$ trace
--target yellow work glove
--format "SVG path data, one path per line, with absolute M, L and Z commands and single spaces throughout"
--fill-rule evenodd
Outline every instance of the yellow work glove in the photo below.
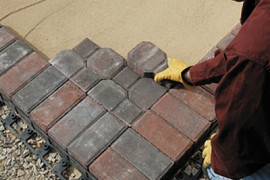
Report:
M 184 86 L 184 87 L 188 89 L 192 89 L 193 87 L 189 85 L 185 82 L 183 80 L 182 75 L 182 71 L 188 67 L 189 67 L 186 63 L 181 61 L 174 58 L 168 58 L 168 68 L 161 72 L 156 74 L 154 78 L 155 82 L 158 82 L 162 80 L 167 79 L 169 80 L 181 82 Z
M 211 143 L 211 139 L 217 134 L 215 133 L 211 136 L 210 140 L 207 140 L 204 145 L 204 149 L 202 153 L 202 157 L 204 158 L 203 165 L 204 168 L 207 168 L 211 163 L 211 154 L 212 150 Z

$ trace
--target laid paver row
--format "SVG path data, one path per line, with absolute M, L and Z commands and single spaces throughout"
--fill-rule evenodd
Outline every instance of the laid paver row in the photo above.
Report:
M 192 150 L 195 144 L 207 133 L 210 126 L 215 121 L 214 102 L 211 92 L 211 86 L 202 88 L 198 87 L 191 91 L 179 88 L 173 89 L 154 82 L 152 76 L 167 67 L 166 54 L 154 44 L 147 42 L 142 42 L 129 52 L 127 60 L 111 49 L 100 47 L 87 38 L 71 50 L 63 50 L 48 62 L 36 53 L 24 43 L 16 38 L 6 27 L 0 27 L 0 86 L 1 98 L 10 105 L 32 126 L 47 140 L 58 147 L 63 154 L 78 164 L 81 171 L 88 172 L 99 179 L 161 179 L 168 176 L 172 167 L 178 163 L 185 154 Z M 238 32 L 236 27 L 230 35 L 219 43 L 218 48 L 224 48 Z M 206 56 L 211 57 L 215 48 Z

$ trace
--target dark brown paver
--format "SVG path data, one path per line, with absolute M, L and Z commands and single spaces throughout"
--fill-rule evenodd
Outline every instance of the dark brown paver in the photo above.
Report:
M 76 46 L 73 49 L 73 51 L 77 53 L 79 55 L 85 59 L 86 59 L 94 53 L 99 47 L 98 45 L 97 45 L 93 42 L 87 38 L 86 38 Z
M 76 139 L 72 142 L 68 148 L 68 151 L 71 155 L 73 157 L 87 170 L 88 166 L 94 159 L 96 157 L 105 149 L 110 145 L 113 140 L 114 140 L 125 130 L 126 126 L 123 122 L 111 114 L 110 113 L 106 113 L 91 126 L 87 129 Z
M 166 94 L 152 107 L 152 110 L 162 117 L 170 123 L 180 131 L 187 136 L 193 141 L 196 142 L 202 134 L 206 131 L 210 124 L 209 122 L 188 106 L 180 100 L 173 96 L 174 95 Z
M 55 123 L 61 116 L 67 112 L 81 100 L 85 95 L 85 93 L 72 83 L 68 81 L 53 94 L 50 96 L 42 103 L 36 108 L 32 111 L 30 115 L 35 124 L 40 128 L 46 133 L 53 123 Z
M 102 77 L 104 79 L 110 79 L 124 67 L 125 63 L 125 62 L 124 58 L 117 53 L 111 49 L 107 48 L 101 48 L 96 51 L 88 58 L 87 63 L 87 67 L 95 73 Z
M 103 114 L 105 113 L 105 109 L 94 101 L 93 99 L 87 96 L 85 99 L 78 104 L 61 119 L 48 131 L 49 136 L 64 149 L 66 149 L 68 144 L 84 129 L 91 124 L 96 120 Z
M 136 121 L 132 127 L 137 132 L 160 150 L 169 157 L 175 162 L 177 162 L 186 151 L 191 147 L 192 143 L 192 141 L 185 136 L 179 131 L 159 116 L 154 113 L 150 110 L 149 109 L 142 117 Z
M 166 156 L 162 153 L 155 147 L 138 134 L 133 130 L 132 129 L 128 129 L 125 133 L 123 133 L 121 137 L 117 139 L 115 143 L 111 147 L 119 154 L 127 160 L 135 167 L 147 177 L 152 180 L 161 178 L 171 166 L 173 162 Z
M 226 48 L 231 42 L 234 38 L 235 36 L 232 34 L 230 33 L 226 35 L 217 45 L 218 48 L 223 50 L 227 49 Z
M 10 69 L 4 74 L 0 77 L 0 88 L 1 92 L 7 96 L 9 98 L 22 87 L 28 82 L 36 76 L 47 67 L 49 66 L 49 63 L 38 55 L 39 54 L 35 53 L 35 52 L 26 57 L 16 65 L 14 66 Z
M 0 51 L 7 47 L 9 45 L 17 39 L 14 35 L 14 34 L 9 31 L 8 31 L 6 27 L 1 27 L 0 30 Z
M 90 172 L 96 177 L 99 179 L 103 179 L 122 180 L 146 180 L 148 179 L 126 160 L 111 148 L 108 148 L 105 152 L 100 155 L 89 167 Z
M 132 84 L 133 84 L 138 80 L 139 76 L 128 67 L 125 67 L 122 71 L 117 74 L 113 79 L 114 81 L 126 89 L 130 88 Z

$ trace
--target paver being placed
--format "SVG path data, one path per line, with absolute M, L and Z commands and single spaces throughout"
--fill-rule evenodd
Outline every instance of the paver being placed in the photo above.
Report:
M 87 38 L 86 38 L 81 42 L 77 45 L 77 46 L 73 48 L 73 51 L 77 53 L 79 55 L 85 59 L 89 58 L 91 54 L 92 55 L 98 48 L 99 50 L 99 46 L 97 45 L 93 42 Z
M 113 79 L 114 81 L 126 89 L 129 89 L 131 86 L 133 84 L 138 80 L 139 76 L 128 67 L 125 67 L 122 71 L 117 74 Z
M 70 78 L 73 75 L 81 69 L 84 65 L 84 60 L 77 54 L 74 51 L 70 50 L 62 50 L 61 52 L 57 54 L 54 58 L 49 61 L 55 67 L 66 76 Z
M 95 73 L 102 77 L 104 79 L 110 79 L 124 67 L 125 63 L 125 62 L 124 58 L 117 53 L 111 49 L 107 48 L 101 48 L 96 51 L 88 58 L 87 63 L 87 67 Z
M 52 66 L 49 66 L 48 68 L 41 73 L 34 79 L 29 83 L 21 89 L 13 96 L 12 97 L 12 101 L 26 114 L 28 113 L 34 108 L 48 96 L 64 83 L 66 81 L 66 77 L 56 69 Z
M 30 115 L 35 124 L 40 128 L 46 133 L 53 123 L 55 123 L 63 114 L 67 112 L 81 100 L 85 95 L 85 93 L 72 83 L 68 81 L 54 93 L 50 96 L 36 108 L 30 113 Z
M 7 96 L 10 99 L 13 94 L 28 82 L 31 80 L 47 67 L 49 66 L 49 63 L 38 55 L 36 52 L 33 53 L 26 57 L 21 61 L 10 69 L 4 74 L 0 77 L 0 88 L 1 92 Z
M 96 177 L 99 179 L 103 179 L 122 180 L 148 180 L 148 179 L 126 160 L 117 153 L 111 148 L 108 148 L 105 152 L 94 161 L 89 167 L 90 172 Z
M 5 48 L 17 39 L 12 33 L 8 31 L 6 27 L 0 27 L 0 51 Z
M 52 127 L 48 132 L 49 136 L 65 150 L 70 142 L 84 129 L 91 124 L 93 124 L 95 120 L 97 120 L 101 115 L 105 113 L 105 109 L 94 101 L 93 99 L 88 96 L 84 99 L 78 104 L 53 126 Z
M 126 126 L 123 122 L 111 114 L 110 113 L 106 113 L 91 126 L 87 129 L 76 139 L 72 142 L 68 148 L 68 151 L 71 155 L 74 158 L 81 164 L 82 164 L 85 169 L 87 169 L 89 164 L 105 149 L 109 146 L 112 141 L 114 140 L 125 130 Z
M 99 103 L 103 105 L 104 107 L 110 111 L 112 110 L 126 98 L 126 91 L 121 87 L 111 80 L 103 80 L 100 82 L 93 88 L 88 92 L 88 95 L 92 97 L 94 99 Z
M 166 156 L 150 143 L 147 141 L 133 130 L 132 129 L 128 129 L 125 133 L 123 133 L 121 137 L 117 139 L 115 143 L 111 147 L 119 154 L 127 160 L 136 168 L 151 180 L 158 179 L 163 176 L 166 172 L 171 166 L 173 162 Z
M 0 75 L 2 74 L 10 68 L 15 64 L 19 62 L 21 59 L 32 51 L 32 49 L 26 45 L 26 44 L 19 40 L 17 40 L 5 49 L 4 50 L 0 52 Z

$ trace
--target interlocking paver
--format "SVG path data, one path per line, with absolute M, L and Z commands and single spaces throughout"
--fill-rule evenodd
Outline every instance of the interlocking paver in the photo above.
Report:
M 126 127 L 124 123 L 120 120 L 111 114 L 107 113 L 99 119 L 91 126 L 82 133 L 77 139 L 72 142 L 68 148 L 68 151 L 71 155 L 73 157 L 81 164 L 82 164 L 85 169 L 87 169 L 87 167 L 94 159 L 96 157 L 105 149 L 110 145 L 110 143 L 118 137 L 120 133 L 124 131 Z
M 8 29 L 4 27 L 0 27 L 0 51 L 9 45 L 17 39 L 11 32 L 7 30 Z
M 64 149 L 66 150 L 68 144 L 84 129 L 91 124 L 93 124 L 95 120 L 97 120 L 101 115 L 105 113 L 105 109 L 94 101 L 93 99 L 88 96 L 84 99 L 78 104 L 69 112 L 53 126 L 49 129 L 48 133 L 50 137 Z
M 163 51 L 153 44 L 149 42 L 142 42 L 139 44 L 128 53 L 127 64 L 127 65 L 141 76 L 144 77 L 152 77 L 156 68 L 163 63 L 166 59 L 166 55 Z
M 81 100 L 85 95 L 85 93 L 72 83 L 68 81 L 54 93 L 50 96 L 36 108 L 30 113 L 30 115 L 35 124 L 40 128 L 46 133 L 53 123 L 55 123 L 61 116 L 67 112 Z
M 83 68 L 71 78 L 71 81 L 75 83 L 78 86 L 84 91 L 86 92 L 90 90 L 100 79 L 100 77 L 87 68 Z
M 97 45 L 93 42 L 87 38 L 86 38 L 76 46 L 73 49 L 74 53 L 75 52 L 85 59 L 86 59 L 92 55 L 99 47 L 98 45 Z
M 92 174 L 99 179 L 103 179 L 122 180 L 146 180 L 148 179 L 126 160 L 111 148 L 108 148 L 105 152 L 94 161 L 89 167 L 89 169 Z
M 163 87 L 153 81 L 152 79 L 148 78 L 143 78 L 139 80 L 130 88 L 129 95 L 129 99 L 132 101 L 144 110 L 146 110 L 152 106 L 166 91 L 166 88 Z
M 52 93 L 66 81 L 66 77 L 56 69 L 52 66 L 49 66 L 48 68 L 41 73 L 34 79 L 17 92 L 16 94 L 12 96 L 12 100 L 23 112 L 27 114 L 28 113 L 47 97 Z
M 158 179 L 163 176 L 166 171 L 171 167 L 172 163 L 172 161 L 155 147 L 138 134 L 133 130 L 132 129 L 128 129 L 125 133 L 123 133 L 121 137 L 116 140 L 116 141 L 112 146 L 113 149 L 132 164 L 134 166 L 147 177 L 150 179 Z
M 34 52 L 25 58 L 17 64 L 10 69 L 4 74 L 0 77 L 0 88 L 1 92 L 7 96 L 9 98 L 18 90 L 22 87 L 33 78 L 47 67 L 49 66 L 49 63 L 38 55 L 38 54 Z
M 54 66 L 61 72 L 66 76 L 70 78 L 73 75 L 81 69 L 84 65 L 84 60 L 77 54 L 73 51 L 71 50 L 62 50 L 61 52 L 57 54 L 54 58 L 52 58 L 49 62 Z
M 127 99 L 125 99 L 122 103 L 113 110 L 113 114 L 117 116 L 120 119 L 129 125 L 131 125 L 134 120 L 142 113 L 142 110 L 136 105 L 129 100 Z
M 199 138 L 206 130 L 209 127 L 210 123 L 196 112 L 180 100 L 175 97 L 174 96 L 167 93 L 167 94 L 162 97 L 151 109 L 170 123 L 180 131 L 187 136 L 194 142 L 198 141 Z
M 127 89 L 138 80 L 139 76 L 128 67 L 125 67 L 122 71 L 117 74 L 113 79 L 114 81 L 126 89 Z
M 110 79 L 124 67 L 125 63 L 125 62 L 124 58 L 117 53 L 111 49 L 107 48 L 101 48 L 96 51 L 88 58 L 87 63 L 87 67 L 94 72 L 100 76 L 104 79 Z
M 2 51 L 0 53 L 0 75 L 2 74 L 15 64 L 18 62 L 25 56 L 32 51 L 32 49 L 26 45 L 26 44 L 19 40 L 17 40 L 12 44 Z
M 94 99 L 99 103 L 103 105 L 104 107 L 110 111 L 114 109 L 120 102 L 126 98 L 126 91 L 120 86 L 111 80 L 103 80 L 100 82 L 88 92 L 88 95 L 92 97 Z
M 235 36 L 232 34 L 230 33 L 228 34 L 221 40 L 220 41 L 217 45 L 218 48 L 223 50 L 227 49 L 226 48 L 231 42 L 234 38 Z
M 212 94 L 214 95 L 216 91 L 216 89 L 218 85 L 217 83 L 210 83 L 212 84 L 208 84 L 203 86 L 201 86 Z
M 216 50 L 218 50 L 218 48 L 216 47 L 212 48 L 199 62 L 199 63 L 210 59 L 213 58 L 214 58 Z
M 193 90 L 179 89 L 171 89 L 170 92 L 172 94 L 176 97 L 182 101 L 186 104 L 205 118 L 210 121 L 211 121 L 215 119 L 215 107 L 214 96 L 205 90 L 200 87 L 198 87 Z
M 149 109 L 141 118 L 136 121 L 132 127 L 133 129 L 159 149 L 165 154 L 169 157 L 175 162 L 177 162 L 186 151 L 191 147 L 192 143 L 192 141 L 185 136 L 163 119 L 159 116 L 154 113 L 150 110 Z

